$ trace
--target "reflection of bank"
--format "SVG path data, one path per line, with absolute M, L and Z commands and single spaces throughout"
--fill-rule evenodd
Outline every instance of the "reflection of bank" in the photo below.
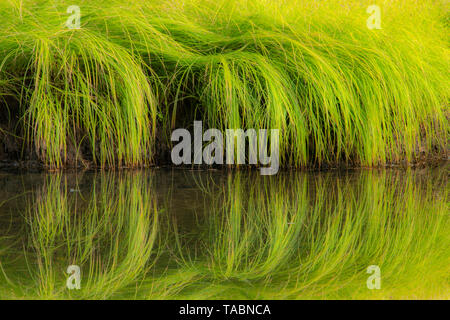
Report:
M 442 170 L 432 176 L 412 171 L 356 171 L 352 173 L 330 173 L 281 172 L 269 180 L 256 172 L 226 174 L 219 172 L 176 170 L 87 175 L 79 184 L 80 193 L 69 192 L 74 186 L 61 174 L 46 176 L 43 184 L 26 197 L 26 210 L 12 228 L 5 223 L 7 215 L 0 206 L 0 298 L 74 298 L 97 299 L 109 298 L 266 299 L 345 298 L 447 298 L 450 258 L 448 253 L 449 233 L 446 181 Z M 67 265 L 79 265 L 82 271 L 81 290 L 67 290 Z M 380 291 L 368 289 L 368 266 L 380 267 L 382 284 Z

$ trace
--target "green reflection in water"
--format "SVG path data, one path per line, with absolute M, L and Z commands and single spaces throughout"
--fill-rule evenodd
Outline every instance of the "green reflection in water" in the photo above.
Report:
M 447 172 L 443 169 L 420 171 L 360 171 L 346 174 L 332 173 L 323 174 L 283 173 L 273 177 L 264 177 L 251 173 L 224 174 L 211 172 L 165 171 L 106 174 L 66 175 L 58 174 L 41 176 L 26 190 L 0 200 L 0 299 L 28 298 L 51 299 L 67 298 L 82 299 L 134 298 L 143 299 L 221 299 L 402 298 L 450 298 L 450 239 Z M 70 265 L 79 265 L 82 269 L 80 290 L 67 290 L 65 269 Z M 381 271 L 381 289 L 369 290 L 366 285 L 368 265 L 378 265 Z

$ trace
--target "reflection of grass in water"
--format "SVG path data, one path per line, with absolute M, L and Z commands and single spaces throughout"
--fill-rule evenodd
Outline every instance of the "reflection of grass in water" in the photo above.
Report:
M 27 290 L 21 292 L 29 297 L 50 298 L 65 298 L 72 293 L 75 298 L 107 298 L 123 290 L 148 271 L 155 260 L 155 244 L 157 232 L 158 216 L 152 192 L 142 175 L 134 175 L 123 177 L 106 176 L 100 183 L 100 190 L 95 190 L 95 183 L 89 203 L 82 203 L 78 197 L 69 195 L 69 188 L 62 181 L 60 175 L 51 176 L 43 190 L 39 190 L 28 210 L 26 217 L 29 227 L 30 238 L 28 244 L 35 252 L 26 255 L 31 275 L 30 283 L 22 282 L 19 286 L 25 286 Z M 65 284 L 65 271 L 70 264 L 82 266 L 82 285 L 80 291 L 67 291 Z M 36 283 L 36 287 L 31 287 Z
M 447 209 L 445 201 L 436 201 L 430 190 L 420 192 L 413 179 L 401 180 L 367 174 L 355 185 L 348 181 L 335 183 L 318 179 L 312 196 L 306 179 L 299 179 L 285 191 L 290 180 L 267 184 L 264 180 L 244 182 L 237 176 L 229 181 L 225 203 L 219 198 L 209 216 L 210 224 L 198 245 L 206 254 L 195 259 L 189 258 L 181 259 L 185 268 L 195 271 L 203 281 L 193 293 L 187 293 L 187 298 L 238 298 L 336 298 L 355 297 L 359 298 L 442 297 L 448 290 L 449 256 L 445 249 L 449 242 Z M 366 268 L 371 264 L 379 265 L 382 271 L 382 291 L 371 291 L 366 288 Z
M 0 251 L 0 260 L 10 283 L 0 271 L 0 298 L 26 297 L 53 298 L 107 298 L 112 297 L 163 298 L 290 298 L 447 298 L 449 290 L 450 257 L 446 249 L 450 241 L 446 181 L 433 183 L 440 191 L 433 190 L 429 179 L 424 185 L 415 174 L 398 175 L 387 173 L 363 172 L 359 175 L 339 177 L 317 175 L 313 181 L 309 175 L 278 176 L 274 179 L 256 176 L 231 175 L 222 189 L 211 192 L 205 200 L 205 215 L 197 214 L 197 228 L 187 231 L 167 214 L 162 220 L 157 214 L 165 208 L 157 209 L 152 184 L 139 174 L 116 178 L 109 176 L 94 184 L 90 201 L 80 201 L 79 197 L 69 193 L 60 176 L 53 176 L 44 188 L 36 193 L 26 215 L 30 230 L 27 250 L 28 270 L 17 271 L 24 261 L 13 259 L 12 248 Z M 78 292 L 65 289 L 65 270 L 70 263 L 82 266 L 82 289 Z M 366 285 L 366 268 L 373 264 L 381 266 L 382 290 L 367 290 Z M 14 240 L 0 239 L 1 249 Z

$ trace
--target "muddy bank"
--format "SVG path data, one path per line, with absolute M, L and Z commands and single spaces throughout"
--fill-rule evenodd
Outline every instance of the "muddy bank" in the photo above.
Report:
M 3 131 L 0 134 L 0 171 L 23 170 L 38 172 L 43 171 L 54 171 L 55 169 L 48 167 L 39 158 L 34 149 L 26 144 L 23 139 L 19 137 Z M 140 167 L 157 167 L 206 170 L 210 169 L 217 170 L 224 170 L 237 169 L 236 167 L 225 165 L 184 165 L 174 166 L 170 159 L 171 147 L 161 139 L 157 139 L 153 161 L 153 163 Z M 450 152 L 426 154 L 422 152 L 418 157 L 411 162 L 404 160 L 396 162 L 390 162 L 382 165 L 374 166 L 377 168 L 416 168 L 435 167 L 449 162 L 450 158 Z M 96 165 L 89 152 L 67 152 L 66 163 L 62 169 L 74 169 L 88 170 L 105 169 Z M 287 170 L 305 170 L 312 171 L 335 170 L 342 170 L 364 168 L 358 163 L 345 162 L 335 163 L 311 164 L 305 167 L 299 168 L 280 165 L 280 171 Z M 240 165 L 239 170 L 256 170 L 260 167 L 247 165 Z M 123 166 L 115 168 L 105 168 L 108 169 L 133 169 L 129 167 Z

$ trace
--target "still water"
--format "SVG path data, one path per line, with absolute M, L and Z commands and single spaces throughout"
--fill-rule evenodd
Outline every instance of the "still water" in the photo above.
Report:
M 368 170 L 317 172 L 281 172 L 275 176 L 261 176 L 256 172 L 198 171 L 159 169 L 145 171 L 62 173 L 0 173 L 0 299 L 295 299 L 450 298 L 450 234 L 448 196 L 448 165 L 439 167 L 413 170 Z M 69 266 L 79 267 L 80 272 L 76 277 L 67 273 Z M 80 289 L 69 289 L 75 282 Z

